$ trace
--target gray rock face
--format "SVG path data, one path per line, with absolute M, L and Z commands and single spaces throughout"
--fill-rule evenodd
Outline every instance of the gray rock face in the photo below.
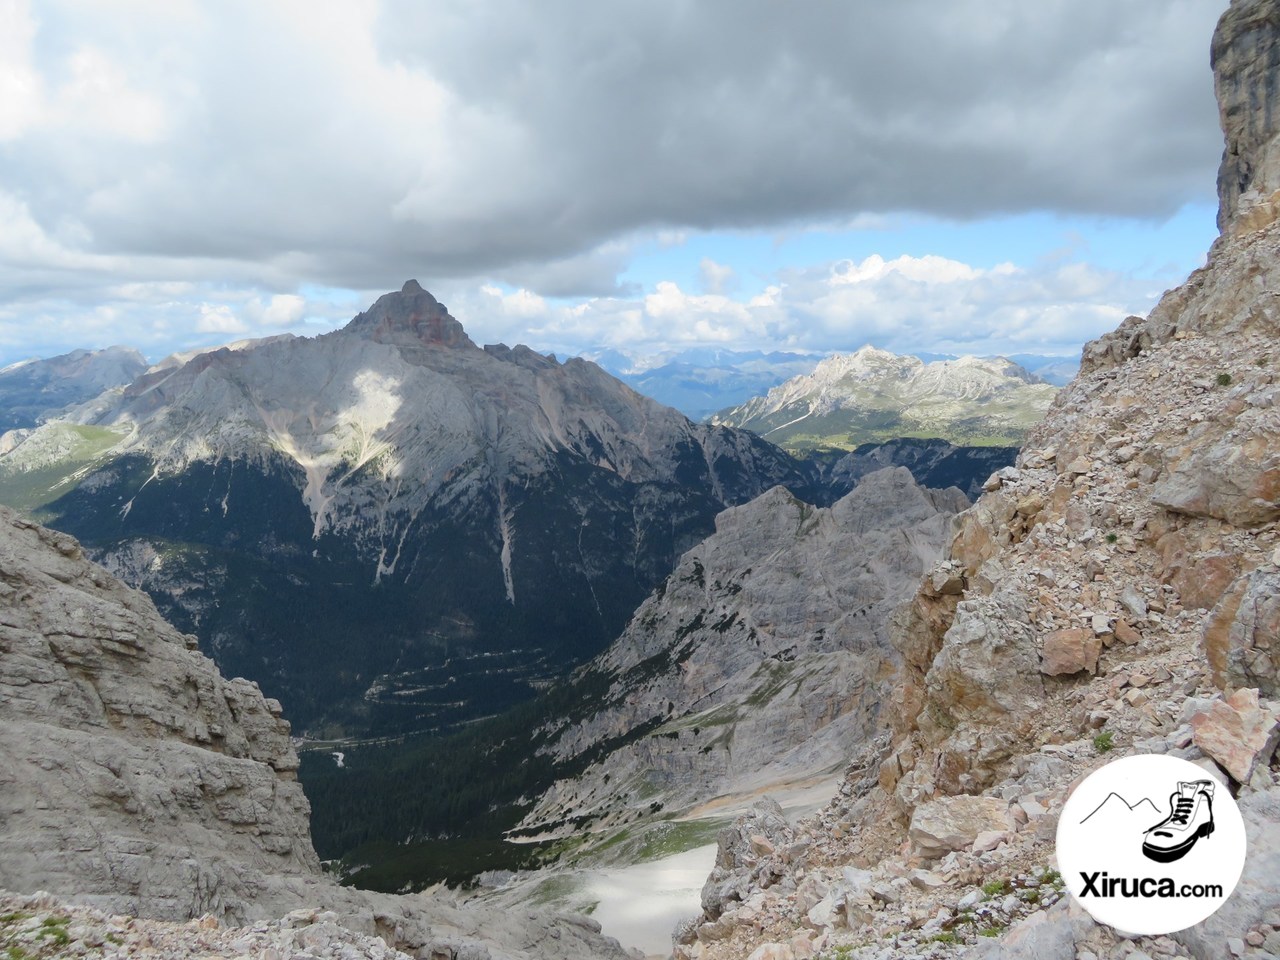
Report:
M 1248 929 L 1266 917 L 1276 918 L 1280 909 L 1280 895 L 1277 891 L 1277 879 L 1280 875 L 1280 786 L 1268 790 L 1245 795 L 1240 798 L 1240 808 L 1246 827 L 1248 853 L 1241 878 L 1235 890 L 1219 910 L 1199 924 L 1173 935 L 1175 939 L 1185 945 L 1197 960 L 1212 960 L 1223 955 L 1223 947 L 1229 937 L 1242 937 Z
M 1273 562 L 1238 577 L 1223 594 L 1203 627 L 1202 646 L 1217 683 L 1224 688 L 1257 687 L 1266 697 L 1280 697 L 1280 571 Z
M 1016 447 L 958 447 L 942 439 L 897 438 L 880 444 L 864 444 L 837 459 L 830 459 L 834 454 L 814 458 L 821 471 L 823 480 L 835 490 L 846 493 L 864 476 L 887 467 L 903 466 L 909 469 L 918 483 L 929 488 L 942 489 L 954 486 L 960 489 L 972 500 L 981 496 L 983 483 L 995 472 L 1014 463 L 1017 452 Z
M 304 875 L 319 871 L 308 833 L 309 806 L 294 775 L 298 762 L 276 702 L 265 700 L 255 686 L 244 680 L 225 681 L 187 638 L 165 623 L 145 596 L 124 587 L 85 559 L 75 540 L 23 521 L 0 509 L 0 660 L 0 887 L 23 889 L 34 883 L 96 897 L 118 909 L 146 910 L 160 917 L 182 918 L 206 912 L 244 916 L 254 895 L 258 872 Z
M 1225 234 L 1239 218 L 1242 229 L 1254 229 L 1275 218 L 1277 194 L 1280 189 L 1280 144 L 1276 143 L 1280 119 L 1273 107 L 1280 95 L 1280 9 L 1267 0 L 1233 0 L 1230 9 L 1222 16 L 1214 36 L 1211 53 L 1222 126 L 1227 140 L 1218 174 L 1219 228 Z
M 668 813 L 726 794 L 738 794 L 840 768 L 850 748 L 873 731 L 893 653 L 887 638 L 889 617 L 916 579 L 939 557 L 953 514 L 967 502 L 959 491 L 935 492 L 918 487 L 904 467 L 871 474 L 850 494 L 827 509 L 813 508 L 779 488 L 717 517 L 717 533 L 686 554 L 665 584 L 639 608 L 624 634 L 586 670 L 610 684 L 601 709 L 561 730 L 551 749 L 559 761 L 591 754 L 595 761 L 578 777 L 557 782 L 528 816 L 525 826 L 560 832 L 586 820 L 602 826 L 623 822 L 659 803 Z

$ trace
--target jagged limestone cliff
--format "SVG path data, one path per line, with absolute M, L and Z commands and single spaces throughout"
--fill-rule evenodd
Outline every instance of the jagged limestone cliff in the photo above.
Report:
M 893 693 L 888 746 L 863 750 L 835 802 L 816 819 L 792 828 L 765 807 L 723 840 L 718 866 L 704 893 L 705 916 L 682 932 L 678 957 L 791 959 L 840 945 L 850 957 L 908 956 L 1063 957 L 1193 956 L 1275 956 L 1280 948 L 1280 775 L 1274 751 L 1280 735 L 1280 601 L 1280 268 L 1271 110 L 1280 66 L 1280 22 L 1274 3 L 1235 0 L 1219 24 L 1212 49 L 1228 145 L 1220 178 L 1222 234 L 1205 265 L 1151 311 L 1086 347 L 1081 372 L 1030 434 L 1014 469 L 1000 471 L 961 521 L 945 566 L 926 578 L 893 635 L 904 662 Z M 1131 753 L 1169 753 L 1200 763 L 1236 792 L 1249 837 L 1248 861 L 1236 894 L 1210 919 L 1168 937 L 1126 939 L 1095 923 L 1066 897 L 1052 875 L 1056 816 L 1073 785 L 1107 760 Z
M 0 825 L 0 886 L 20 887 L 33 875 L 49 886 L 100 897 L 116 909 L 147 909 L 158 916 L 183 917 L 209 912 L 245 915 L 259 874 L 315 875 L 319 867 L 308 834 L 309 807 L 296 778 L 297 762 L 279 706 L 246 680 L 225 681 L 188 638 L 164 622 L 146 596 L 127 588 L 86 559 L 76 540 L 27 522 L 0 507 L 0 657 Z
M 887 639 L 889 615 L 906 597 L 911 583 L 940 557 L 953 515 L 968 504 L 959 490 L 935 491 L 918 487 L 905 467 L 874 472 L 831 508 L 815 508 L 780 487 L 717 516 L 716 533 L 687 553 L 663 586 L 641 605 L 618 641 L 580 672 L 578 681 L 607 689 L 596 710 L 559 730 L 547 749 L 563 766 L 580 757 L 591 759 L 581 774 L 556 782 L 525 819 L 526 830 L 562 835 L 583 829 L 606 830 L 644 819 L 668 818 L 714 800 L 720 805 L 771 787 L 837 772 L 843 767 L 845 745 L 872 735 L 896 656 Z
M 1276 144 L 1280 125 L 1274 106 L 1280 94 L 1278 75 L 1280 52 L 1274 41 L 1280 26 L 1280 9 L 1268 0 L 1234 1 L 1215 31 L 1211 53 L 1222 126 L 1226 141 L 1218 176 L 1219 207 L 1218 226 L 1224 234 L 1246 233 L 1270 221 L 1280 212 L 1280 144 Z

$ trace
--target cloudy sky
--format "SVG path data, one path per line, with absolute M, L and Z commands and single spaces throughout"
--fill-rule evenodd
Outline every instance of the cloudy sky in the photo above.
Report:
M 411 276 L 438 294 L 478 342 L 522 342 L 561 354 L 608 347 L 641 355 L 694 346 L 831 351 L 872 344 L 901 351 L 1069 353 L 1153 300 L 1201 262 L 1214 231 L 1214 177 L 1221 146 L 1208 61 L 1209 35 L 1227 0 L 579 0 L 36 0 L 0 0 L 0 362 L 114 343 L 134 344 L 154 359 L 177 348 L 282 332 L 329 330 Z

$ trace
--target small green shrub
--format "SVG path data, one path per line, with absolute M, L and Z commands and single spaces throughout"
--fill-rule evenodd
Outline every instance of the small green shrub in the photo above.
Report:
M 930 942 L 949 944 L 955 944 L 959 943 L 959 939 L 956 934 L 948 931 L 944 931 L 934 935 L 930 938 Z
M 1228 373 L 1225 372 L 1217 374 L 1216 381 L 1219 386 L 1224 387 L 1229 386 L 1232 382 L 1232 376 Z
M 1007 893 L 1011 890 L 1011 883 L 1006 879 L 998 879 L 989 881 L 982 886 L 983 893 L 990 897 Z
M 1111 532 L 1107 533 L 1105 538 L 1107 543 L 1112 544 L 1117 542 L 1118 538 L 1117 533 Z
M 1000 936 L 1007 927 L 998 924 L 985 927 L 978 931 L 979 936 L 992 938 Z
M 1094 749 L 1099 753 L 1106 753 L 1112 750 L 1114 746 L 1113 738 L 1114 734 L 1110 731 L 1103 731 L 1095 736 L 1092 741 Z

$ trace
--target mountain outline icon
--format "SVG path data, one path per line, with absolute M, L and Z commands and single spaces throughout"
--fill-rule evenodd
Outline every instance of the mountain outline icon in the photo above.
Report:
M 1097 807 L 1080 821 L 1082 825 L 1105 809 L 1116 810 L 1118 814 L 1127 818 L 1139 812 L 1145 817 L 1149 813 L 1154 824 L 1162 815 L 1161 811 L 1149 797 L 1144 797 L 1132 804 L 1119 793 L 1112 791 Z M 1121 814 L 1119 809 L 1114 801 L 1123 804 L 1124 810 Z

